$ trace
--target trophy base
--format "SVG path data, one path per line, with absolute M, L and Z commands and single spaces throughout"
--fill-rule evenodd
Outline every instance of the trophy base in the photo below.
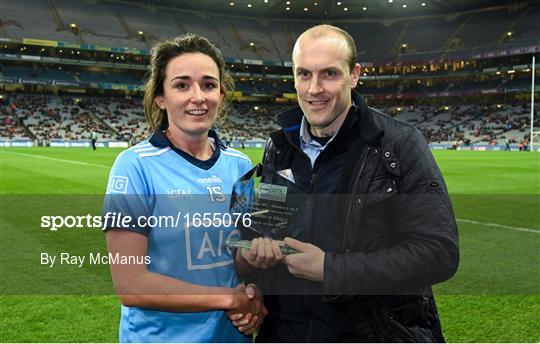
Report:
M 238 239 L 232 238 L 225 240 L 225 245 L 230 248 L 239 248 L 243 249 L 250 250 L 251 246 L 251 241 L 247 240 Z M 290 254 L 301 253 L 301 252 L 297 250 L 287 246 L 280 246 L 281 253 L 284 254 Z

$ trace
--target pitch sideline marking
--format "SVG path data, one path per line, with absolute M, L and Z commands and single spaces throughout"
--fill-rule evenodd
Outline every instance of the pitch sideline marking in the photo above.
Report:
M 75 164 L 77 165 L 98 167 L 110 169 L 112 167 L 110 166 L 96 164 L 78 161 L 63 159 L 50 157 L 39 155 L 25 153 L 2 151 L 2 154 L 6 153 L 11 154 L 36 158 L 39 158 L 49 160 Z
M 494 223 L 487 223 L 476 221 L 464 219 L 455 219 L 459 222 L 462 222 L 471 224 L 487 226 L 492 227 L 508 229 L 518 231 L 528 232 L 533 233 L 540 234 L 540 230 L 539 229 L 535 229 L 518 227 L 507 226 Z

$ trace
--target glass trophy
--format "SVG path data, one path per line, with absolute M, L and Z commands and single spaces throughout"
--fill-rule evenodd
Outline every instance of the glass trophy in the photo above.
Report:
M 279 177 L 279 183 L 269 183 L 261 181 L 263 166 L 259 164 L 235 182 L 231 196 L 230 211 L 231 215 L 236 216 L 240 213 L 243 220 L 237 222 L 236 226 L 240 233 L 240 239 L 232 238 L 224 243 L 229 247 L 250 249 L 252 238 L 263 237 L 282 241 L 285 237 L 294 235 L 294 227 L 299 213 L 300 205 L 295 196 L 289 192 L 294 188 L 294 182 L 283 177 Z M 298 251 L 286 246 L 280 246 L 283 254 L 299 253 Z

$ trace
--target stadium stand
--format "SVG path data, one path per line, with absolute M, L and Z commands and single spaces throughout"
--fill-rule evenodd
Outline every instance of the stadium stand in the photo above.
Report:
M 152 12 L 138 6 L 121 6 L 117 8 L 116 6 L 119 19 L 125 23 L 125 28 L 130 37 L 134 37 L 143 38 L 137 32 L 142 31 L 144 39 L 147 41 L 149 46 L 153 45 L 157 41 L 168 39 L 175 37 L 179 31 L 186 31 L 182 27 L 180 23 L 170 11 L 156 10 Z
M 142 109 L 142 99 L 134 97 L 84 97 L 20 94 L 13 97 L 12 106 L 15 110 L 15 118 L 8 116 L 4 109 L 0 118 L 2 137 L 17 138 L 25 137 L 26 129 L 39 140 L 45 141 L 53 139 L 74 140 L 87 139 L 89 134 L 94 128 L 103 139 L 110 139 L 135 143 L 145 138 L 148 133 Z M 433 105 L 410 106 L 402 107 L 390 106 L 378 108 L 398 119 L 421 129 L 428 140 L 432 143 L 468 145 L 469 144 L 503 144 L 507 138 L 512 143 L 518 143 L 528 139 L 529 131 L 530 106 L 526 104 L 499 104 L 490 106 L 486 105 L 455 105 L 451 106 Z M 235 141 L 260 140 L 264 141 L 268 133 L 278 127 L 274 120 L 274 115 L 292 106 L 263 103 L 234 103 L 228 118 L 218 129 L 223 140 L 227 142 Z M 17 120 L 21 122 L 24 126 L 17 125 Z M 538 117 L 536 125 L 540 125 Z
M 146 135 L 140 89 L 143 84 L 151 46 L 156 42 L 186 32 L 200 32 L 220 47 L 235 78 L 237 92 L 230 117 L 220 129 L 224 138 L 230 141 L 264 140 L 268 132 L 276 127 L 271 115 L 295 104 L 294 87 L 290 73 L 290 58 L 295 38 L 303 31 L 320 20 L 287 19 L 276 16 L 250 17 L 241 11 L 234 13 L 204 10 L 196 3 L 170 7 L 166 0 L 148 2 L 126 1 L 71 1 L 51 0 L 26 7 L 23 1 L 3 0 L 0 27 L 2 63 L 0 67 L 0 94 L 6 97 L 11 108 L 1 110 L 2 139 L 27 137 L 44 144 L 53 139 L 84 139 L 94 127 L 104 139 L 136 142 Z M 459 12 L 439 12 L 426 15 L 359 17 L 355 19 L 337 16 L 333 22 L 352 34 L 358 45 L 359 58 L 364 67 L 359 90 L 372 105 L 420 128 L 432 143 L 467 143 L 490 144 L 507 140 L 517 143 L 528 139 L 529 113 L 527 102 L 530 92 L 530 57 L 540 50 L 540 1 L 525 1 Z M 30 45 L 21 39 L 36 39 Z
M 108 74 L 102 73 L 97 73 L 81 72 L 77 74 L 81 81 L 90 82 L 103 82 L 127 84 L 132 84 L 137 85 L 141 84 L 142 79 L 135 79 L 129 75 L 118 74 L 106 73 Z
M 217 44 L 226 56 L 260 60 L 281 61 L 290 60 L 290 54 L 295 37 L 313 23 L 309 22 L 285 22 L 274 19 L 260 20 L 247 17 L 236 18 L 222 14 L 208 14 L 185 10 L 150 7 L 140 3 L 65 1 L 52 0 L 27 6 L 21 1 L 5 0 L 3 4 L 2 22 L 5 35 L 10 38 L 26 38 L 51 39 L 75 43 L 88 43 L 114 47 L 149 48 L 155 41 L 171 38 L 182 32 L 198 32 L 208 37 Z M 380 20 L 346 21 L 341 24 L 356 40 L 360 55 L 363 59 L 382 62 L 395 61 L 398 56 L 400 61 L 410 60 L 429 59 L 462 54 L 473 49 L 478 52 L 497 47 L 538 44 L 540 28 L 537 18 L 540 13 L 538 3 L 532 2 L 516 8 L 510 7 L 495 8 L 476 13 L 449 16 L 444 15 L 395 20 Z M 77 23 L 76 31 L 69 28 L 70 23 Z M 511 38 L 504 35 L 509 31 L 515 32 Z M 407 44 L 407 48 L 401 48 L 401 44 Z
M 103 124 L 98 121 L 95 116 L 79 106 L 74 98 L 45 95 L 41 95 L 21 94 L 14 97 L 12 104 L 15 110 L 15 115 L 30 132 L 33 136 L 39 140 L 46 140 L 57 139 L 74 140 L 88 138 L 89 133 L 94 129 L 102 133 L 104 138 L 110 138 L 111 134 Z
M 449 106 L 389 107 L 383 110 L 395 115 L 395 118 L 415 126 L 422 130 L 429 143 L 453 143 L 458 142 L 462 145 L 475 144 L 503 144 L 507 138 L 513 143 L 518 143 L 528 138 L 530 125 L 530 106 L 526 104 L 499 104 L 495 105 L 459 105 Z M 536 125 L 540 125 L 540 119 L 536 118 Z M 535 108 L 540 104 L 535 103 Z
M 91 4 L 91 3 L 75 1 L 50 1 L 53 3 L 64 23 L 76 23 L 78 28 L 78 32 L 81 39 L 85 42 L 94 42 L 94 44 L 117 47 L 145 47 L 138 42 L 130 38 L 129 34 L 122 25 L 122 21 L 118 13 L 118 9 L 112 4 L 99 2 Z
M 8 114 L 5 108 L 0 108 L 0 137 L 10 139 L 18 139 L 27 137 L 23 126 L 19 125 L 13 118 L 13 117 Z
M 201 32 L 201 27 L 204 26 L 204 35 L 218 46 L 222 52 L 224 56 L 242 58 L 238 54 L 238 49 L 234 45 L 237 40 L 227 40 L 225 36 L 226 32 L 222 31 L 216 27 L 216 23 L 210 20 L 206 20 L 202 14 L 197 14 L 186 12 L 176 11 L 172 11 L 182 26 L 182 32 Z M 205 23 L 202 26 L 201 23 Z
M 90 132 L 94 129 L 99 133 L 103 139 L 110 139 L 137 142 L 143 139 L 148 133 L 140 98 L 122 97 L 83 97 L 25 94 L 19 94 L 12 97 L 12 106 L 15 111 L 15 117 L 23 123 L 24 127 L 16 126 L 14 119 L 4 114 L 1 120 L 6 125 L 2 132 L 8 137 L 9 129 L 22 135 L 25 126 L 33 136 L 40 140 L 62 139 L 69 140 L 87 139 Z M 226 122 L 221 129 L 224 135 L 231 140 L 249 140 L 256 139 L 265 140 L 268 132 L 277 128 L 277 124 L 273 121 L 273 115 L 280 111 L 285 110 L 288 106 L 264 104 L 251 104 L 237 103 L 232 106 L 232 110 Z
M 54 16 L 55 21 L 52 14 L 53 10 L 50 6 L 52 2 L 40 1 L 33 2 L 32 6 L 28 6 L 24 1 L 2 1 L 2 7 L 1 16 L 3 25 L 3 29 L 6 37 L 19 39 L 26 38 L 30 38 L 53 39 L 75 43 L 79 41 L 75 35 L 68 30 L 62 31 L 56 29 L 65 29 L 57 25 L 64 25 L 58 16 Z
M 3 71 L 3 75 L 7 77 L 48 80 L 76 81 L 75 76 L 69 72 L 56 69 L 34 68 L 30 68 L 19 66 L 4 66 Z

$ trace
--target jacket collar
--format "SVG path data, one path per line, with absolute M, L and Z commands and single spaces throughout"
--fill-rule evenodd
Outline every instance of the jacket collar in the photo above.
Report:
M 372 146 L 380 146 L 380 141 L 385 132 L 374 122 L 372 111 L 365 103 L 361 96 L 356 91 L 352 90 L 352 95 L 353 105 L 350 110 L 348 116 L 357 116 L 359 120 L 357 128 L 359 138 L 365 143 Z M 276 120 L 285 133 L 297 132 L 300 130 L 302 119 L 304 115 L 300 107 L 296 107 L 292 109 L 282 112 L 276 115 Z
M 384 130 L 375 123 L 373 114 L 373 110 L 367 106 L 362 98 L 358 93 L 353 90 L 352 93 L 353 99 L 355 103 L 356 113 L 359 117 L 358 134 L 360 139 L 365 143 L 372 146 L 380 147 L 381 143 L 381 139 L 384 134 Z

